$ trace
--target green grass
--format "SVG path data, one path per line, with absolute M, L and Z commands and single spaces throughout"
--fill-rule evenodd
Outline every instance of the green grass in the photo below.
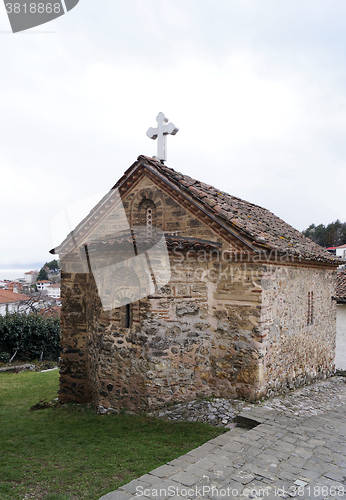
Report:
M 58 383 L 58 371 L 42 373 L 0 374 L 0 500 L 96 500 L 103 495 L 196 447 L 225 431 L 203 424 L 183 422 L 171 423 L 141 415 L 98 415 L 92 406 L 71 404 L 57 408 L 29 411 L 31 406 L 43 399 L 50 401 L 57 397 Z

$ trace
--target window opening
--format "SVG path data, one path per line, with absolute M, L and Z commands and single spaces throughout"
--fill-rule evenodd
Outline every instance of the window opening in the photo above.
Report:
M 132 310 L 130 300 L 129 298 L 125 297 L 123 300 L 123 304 L 120 309 L 120 324 L 122 328 L 129 328 L 131 327 L 132 319 Z
M 307 320 L 307 324 L 308 326 L 313 324 L 313 302 L 314 298 L 313 296 L 313 292 L 308 292 L 308 303 Z
M 147 207 L 146 212 L 146 221 L 147 235 L 148 237 L 152 237 L 152 209 L 151 207 Z
M 124 327 L 126 328 L 130 328 L 130 304 L 127 304 L 123 307 L 125 307 L 124 316 Z

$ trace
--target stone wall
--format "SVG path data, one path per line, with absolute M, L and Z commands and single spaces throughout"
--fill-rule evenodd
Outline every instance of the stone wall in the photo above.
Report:
M 336 319 L 336 305 L 332 298 L 335 288 L 335 271 L 324 267 L 319 268 L 293 264 L 289 266 L 266 266 L 262 279 L 262 309 L 260 330 L 266 347 L 265 372 L 266 395 L 269 396 L 318 379 L 330 376 L 334 370 Z M 313 306 L 312 323 L 308 313 L 309 305 L 309 295 L 313 291 L 312 308 Z
M 337 307 L 337 327 L 336 350 L 336 368 L 339 369 L 346 370 L 346 304 L 338 304 Z
M 91 316 L 88 324 L 89 336 L 88 355 L 94 402 L 106 407 L 144 410 L 172 402 L 182 401 L 190 398 L 211 396 L 224 397 L 244 397 L 255 399 L 261 393 L 263 380 L 263 356 L 259 349 L 258 327 L 261 307 L 260 266 L 244 268 L 243 264 L 217 262 L 216 257 L 202 263 L 198 261 L 198 252 L 193 260 L 191 251 L 188 259 L 181 260 L 185 253 L 171 254 L 172 276 L 170 282 L 159 292 L 131 305 L 135 319 L 130 328 L 121 328 L 121 308 Z M 87 310 L 96 310 L 90 301 L 94 301 L 95 294 L 90 290 L 87 301 Z
M 60 319 L 61 331 L 61 341 L 60 380 L 59 398 L 61 402 L 75 401 L 80 402 L 90 402 L 92 397 L 89 373 L 88 354 L 88 338 L 89 336 L 86 325 L 86 286 L 88 275 L 62 272 L 61 280 L 62 280 L 61 292 L 62 302 L 62 307 Z

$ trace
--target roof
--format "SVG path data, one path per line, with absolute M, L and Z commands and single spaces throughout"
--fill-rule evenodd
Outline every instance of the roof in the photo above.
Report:
M 255 252 L 273 251 L 279 255 L 285 255 L 302 260 L 314 261 L 328 263 L 332 265 L 340 265 L 340 260 L 306 237 L 267 209 L 228 194 L 212 186 L 199 181 L 172 169 L 154 159 L 144 156 L 139 156 L 137 160 L 124 174 L 112 189 L 119 189 L 135 174 L 136 170 L 143 168 L 149 171 L 187 196 L 193 203 L 206 212 L 226 228 L 228 232 L 243 240 L 249 249 Z M 72 245 L 72 240 L 76 242 L 76 235 L 86 227 L 90 227 L 98 212 L 103 206 L 101 201 L 63 242 L 56 250 L 58 254 L 62 250 Z M 50 253 L 56 253 L 52 249 Z
M 25 273 L 23 274 L 33 274 L 36 272 L 34 271 L 30 271 Z
M 346 248 L 346 244 L 344 244 L 342 245 L 334 248 L 338 249 L 345 248 Z
M 11 291 L 7 290 L 0 290 L 0 304 L 18 302 L 24 300 L 28 300 L 29 297 L 26 295 L 15 293 Z
M 57 284 L 53 284 L 48 287 L 49 288 L 60 288 L 61 286 L 61 284 L 59 283 L 55 283 Z
M 194 197 L 211 210 L 215 215 L 228 222 L 242 233 L 254 240 L 253 243 L 266 247 L 279 253 L 292 255 L 300 259 L 334 263 L 339 262 L 328 252 L 268 210 L 262 207 L 233 196 L 174 170 L 148 157 L 141 156 L 137 159 L 142 159 L 165 175 L 169 180 Z
M 336 290 L 335 299 L 336 299 L 340 302 L 345 302 L 346 304 L 346 271 L 340 271 L 337 273 L 336 282 Z
M 50 283 L 50 281 L 48 280 L 40 280 L 35 283 Z
M 43 316 L 50 317 L 60 316 L 61 312 L 61 307 L 57 306 L 52 306 L 52 307 L 41 309 L 38 312 L 38 314 Z

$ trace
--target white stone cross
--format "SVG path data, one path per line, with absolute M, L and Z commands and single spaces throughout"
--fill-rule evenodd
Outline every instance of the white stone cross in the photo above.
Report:
M 158 139 L 157 150 L 157 157 L 160 161 L 164 162 L 167 157 L 166 144 L 166 137 L 168 134 L 175 135 L 179 129 L 171 122 L 166 125 L 164 124 L 169 121 L 161 111 L 156 118 L 158 124 L 157 128 L 149 128 L 146 134 L 148 137 L 155 140 L 156 138 Z

